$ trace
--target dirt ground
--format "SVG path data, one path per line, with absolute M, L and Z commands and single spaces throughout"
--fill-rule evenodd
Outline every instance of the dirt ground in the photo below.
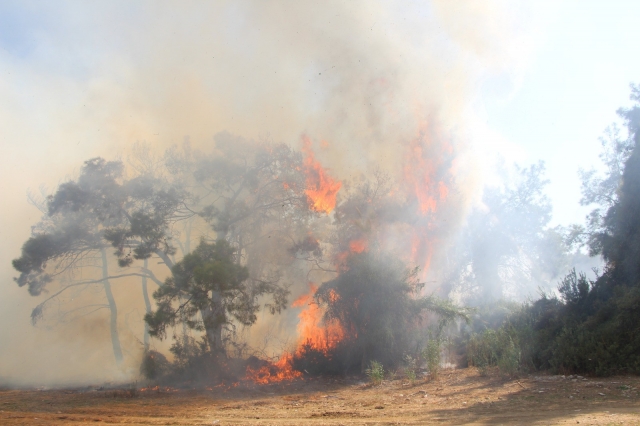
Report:
M 443 371 L 437 379 L 410 384 L 399 380 L 384 381 L 380 386 L 371 386 L 358 379 L 309 379 L 293 383 L 259 386 L 241 383 L 236 386 L 214 388 L 210 390 L 168 389 L 141 390 L 124 388 L 116 389 L 93 388 L 66 390 L 0 390 L 0 425 L 35 424 L 69 424 L 78 425 L 99 423 L 146 425 L 279 425 L 320 424 L 335 425 L 403 424 L 521 424 L 640 425 L 640 377 L 589 378 L 554 376 L 527 376 L 516 379 L 503 379 L 496 375 L 482 376 L 474 368 Z

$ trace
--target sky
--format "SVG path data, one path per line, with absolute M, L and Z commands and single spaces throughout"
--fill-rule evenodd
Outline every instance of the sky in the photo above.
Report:
M 640 27 L 634 23 L 640 11 L 640 3 L 632 1 L 565 1 L 554 4 L 538 36 L 537 45 L 526 69 L 510 84 L 508 77 L 489 79 L 480 96 L 484 118 L 488 127 L 500 135 L 515 149 L 514 158 L 521 162 L 545 161 L 550 181 L 548 193 L 554 205 L 554 224 L 580 223 L 588 210 L 579 206 L 580 184 L 577 172 L 579 168 L 598 167 L 599 138 L 610 123 L 619 122 L 616 111 L 620 107 L 629 106 L 630 83 L 640 83 L 640 56 L 634 53 L 637 48 L 634 41 L 640 38 Z
M 21 2 L 0 0 L 0 170 L 3 180 L 4 209 L 0 209 L 0 273 L 5 277 L 0 290 L 0 378 L 17 374 L 55 383 L 62 375 L 88 376 L 82 365 L 101 362 L 98 349 L 79 348 L 76 340 L 30 326 L 28 317 L 37 300 L 14 284 L 11 264 L 41 213 L 27 202 L 27 192 L 49 191 L 78 172 L 83 160 L 99 156 L 111 159 L 125 156 L 134 142 L 145 141 L 161 150 L 187 139 L 205 150 L 215 133 L 226 130 L 249 138 L 268 138 L 298 147 L 302 132 L 327 145 L 316 156 L 340 178 L 369 172 L 379 165 L 393 173 L 403 160 L 400 148 L 426 123 L 437 130 L 437 136 L 457 147 L 460 189 L 472 205 L 479 201 L 484 183 L 491 182 L 498 156 L 525 166 L 543 159 L 547 167 L 548 191 L 554 210 L 552 224 L 581 223 L 588 209 L 579 206 L 580 190 L 577 169 L 598 166 L 599 139 L 606 127 L 617 119 L 615 110 L 629 104 L 629 83 L 640 82 L 640 55 L 636 55 L 640 28 L 634 20 L 640 13 L 639 1 L 565 1 L 449 0 L 385 2 L 349 2 L 221 1 L 204 3 L 105 1 Z M 56 356 L 73 360 L 73 369 L 47 367 Z M 91 369 L 94 378 L 104 380 L 106 373 Z

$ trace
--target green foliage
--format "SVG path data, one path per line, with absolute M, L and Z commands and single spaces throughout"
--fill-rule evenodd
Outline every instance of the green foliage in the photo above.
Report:
M 208 341 L 204 335 L 199 341 L 188 335 L 176 337 L 169 351 L 174 355 L 174 359 L 172 365 L 173 370 L 178 373 L 183 373 L 188 370 L 193 368 L 199 359 L 203 357 L 208 351 Z
M 513 376 L 520 368 L 520 358 L 521 352 L 518 345 L 504 327 L 497 330 L 488 329 L 481 334 L 475 335 L 471 338 L 468 344 L 468 352 L 469 364 L 478 367 L 482 375 L 486 375 L 491 367 L 497 367 L 502 374 L 509 376 Z
M 606 208 L 606 214 L 592 217 L 593 221 L 589 238 L 590 248 L 593 253 L 601 253 L 607 262 L 607 266 L 603 274 L 594 281 L 589 281 L 583 274 L 577 275 L 574 270 L 562 281 L 558 289 L 562 300 L 537 326 L 539 361 L 541 366 L 548 367 L 558 371 L 588 372 L 602 375 L 626 372 L 640 372 L 640 314 L 637 308 L 640 304 L 640 192 L 640 107 L 637 103 L 633 108 L 618 111 L 626 121 L 630 136 L 626 142 L 614 137 L 613 146 L 601 156 L 608 169 L 608 176 L 605 180 L 585 182 L 585 188 L 593 191 L 584 193 L 584 202 L 598 203 L 600 208 Z M 632 99 L 640 102 L 640 91 L 638 87 L 632 87 Z
M 594 172 L 583 172 L 583 205 L 596 204 L 596 209 L 589 215 L 587 229 L 575 227 L 571 237 L 588 243 L 591 254 L 601 254 L 607 263 L 605 271 L 594 280 L 589 280 L 586 275 L 572 270 L 558 284 L 559 298 L 546 295 L 515 313 L 496 330 L 490 330 L 470 340 L 468 348 L 469 360 L 480 367 L 487 365 L 496 365 L 506 371 L 513 370 L 517 351 L 520 350 L 520 367 L 543 369 L 565 373 L 588 373 L 602 375 L 625 373 L 640 373 L 640 250 L 640 95 L 640 87 L 633 86 L 631 98 L 637 105 L 618 113 L 625 119 L 629 132 L 629 139 L 622 139 L 615 128 L 603 142 L 604 151 L 601 157 L 606 168 L 606 176 L 596 176 Z
M 145 259 L 156 253 L 165 258 L 176 251 L 170 243 L 168 226 L 178 213 L 186 196 L 185 192 L 170 186 L 161 180 L 143 176 L 128 180 L 124 179 L 122 162 L 95 158 L 85 162 L 78 179 L 62 183 L 53 195 L 47 197 L 45 218 L 36 226 L 37 232 L 23 244 L 21 257 L 13 261 L 13 266 L 21 274 L 15 281 L 21 286 L 27 286 L 32 295 L 39 295 L 55 275 L 77 266 L 89 253 L 96 252 L 110 245 L 114 247 L 121 267 L 128 266 L 136 259 Z
M 202 240 L 194 251 L 186 256 L 172 268 L 172 275 L 153 295 L 157 303 L 157 311 L 145 315 L 145 320 L 149 325 L 151 335 L 164 338 L 168 328 L 182 322 L 192 329 L 206 332 L 207 343 L 210 350 L 216 352 L 224 352 L 223 329 L 234 320 L 243 325 L 251 325 L 257 320 L 256 314 L 259 309 L 257 298 L 265 293 L 274 295 L 274 303 L 280 306 L 287 300 L 281 288 L 263 283 L 251 285 L 247 268 L 236 263 L 234 257 L 234 249 L 223 239 L 210 244 Z
M 442 341 L 440 337 L 436 338 L 429 338 L 422 352 L 422 356 L 426 362 L 428 371 L 432 379 L 437 377 L 439 373 L 441 366 L 441 359 Z
M 640 372 L 640 319 L 637 309 L 640 304 L 640 288 L 636 286 L 614 285 L 608 272 L 595 281 L 588 280 L 584 275 L 571 271 L 559 285 L 560 299 L 545 295 L 535 302 L 526 304 L 510 313 L 496 329 L 488 329 L 472 335 L 467 344 L 467 354 L 470 364 L 477 366 L 485 374 L 490 367 L 497 367 L 503 374 L 512 375 L 517 371 L 548 370 L 558 373 L 588 373 L 602 375 Z
M 405 365 L 404 371 L 406 377 L 412 384 L 416 381 L 417 377 L 418 369 L 418 362 L 416 358 L 410 355 L 405 355 L 404 361 Z
M 384 378 L 384 371 L 383 364 L 377 361 L 373 360 L 370 362 L 370 366 L 365 372 L 369 378 L 373 385 L 377 385 L 381 384 Z

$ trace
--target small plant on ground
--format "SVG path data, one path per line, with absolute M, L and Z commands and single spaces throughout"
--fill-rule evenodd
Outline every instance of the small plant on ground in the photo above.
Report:
M 383 365 L 379 362 L 375 361 L 371 361 L 370 366 L 365 372 L 369 378 L 373 385 L 377 385 L 381 384 L 384 377 L 384 370 Z
M 416 381 L 417 375 L 417 359 L 410 355 L 405 355 L 405 375 L 412 385 Z
M 430 338 L 427 342 L 426 346 L 422 353 L 422 355 L 426 362 L 428 371 L 431 377 L 432 378 L 436 378 L 440 370 L 441 356 L 441 340 L 438 338 Z

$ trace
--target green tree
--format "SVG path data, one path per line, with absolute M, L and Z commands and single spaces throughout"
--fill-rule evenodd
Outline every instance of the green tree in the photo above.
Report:
M 204 331 L 209 349 L 214 354 L 226 354 L 223 329 L 233 326 L 234 320 L 243 325 L 252 325 L 256 320 L 256 314 L 261 307 L 257 302 L 258 297 L 267 294 L 273 295 L 272 314 L 282 308 L 286 301 L 277 286 L 266 283 L 250 285 L 248 267 L 238 265 L 234 258 L 235 251 L 227 241 L 219 240 L 213 243 L 208 243 L 202 240 L 196 249 L 172 267 L 172 275 L 153 295 L 157 303 L 157 310 L 145 316 L 145 320 L 149 325 L 151 335 L 166 338 L 167 328 L 182 322 L 193 330 Z
M 606 232 L 605 216 L 610 208 L 617 204 L 619 199 L 625 165 L 630 156 L 635 144 L 634 137 L 640 118 L 640 108 L 636 105 L 628 109 L 622 108 L 617 111 L 618 115 L 624 120 L 627 128 L 627 135 L 623 136 L 618 126 L 614 123 L 606 129 L 604 136 L 600 138 L 602 149 L 599 155 L 604 171 L 600 173 L 594 169 L 579 169 L 582 196 L 580 202 L 584 206 L 594 206 L 586 219 L 586 225 L 573 225 L 567 235 L 568 242 L 573 245 L 587 245 L 591 256 L 602 254 L 602 242 L 600 235 Z M 640 102 L 640 87 L 631 84 L 631 98 L 635 102 Z
M 636 286 L 640 285 L 640 218 L 638 214 L 640 207 L 640 132 L 636 131 L 634 139 L 635 145 L 631 154 L 625 164 L 620 191 L 619 200 L 609 208 L 603 222 L 603 231 L 596 234 L 594 239 L 609 267 L 609 273 L 616 282 L 622 284 Z
M 584 372 L 599 374 L 636 373 L 640 371 L 640 271 L 640 184 L 640 92 L 634 85 L 631 98 L 637 103 L 630 109 L 618 111 L 627 122 L 632 145 L 626 142 L 613 145 L 612 155 L 606 154 L 602 158 L 610 158 L 608 176 L 603 179 L 587 181 L 583 189 L 585 199 L 593 201 L 601 209 L 606 209 L 606 213 L 598 212 L 589 216 L 595 226 L 587 229 L 588 241 L 591 252 L 602 255 L 606 263 L 604 272 L 594 280 L 587 279 L 586 275 L 573 270 L 562 280 L 558 288 L 560 298 L 545 296 L 524 309 L 513 319 L 512 324 L 532 324 L 533 334 L 529 340 L 532 344 L 531 359 L 537 368 L 550 368 L 557 371 Z

